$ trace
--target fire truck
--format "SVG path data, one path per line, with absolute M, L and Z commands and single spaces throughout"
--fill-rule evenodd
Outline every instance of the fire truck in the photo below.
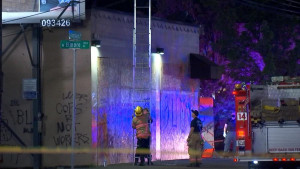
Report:
M 300 91 L 300 78 L 278 77 L 272 77 L 272 81 L 267 85 L 254 85 L 236 84 L 233 92 L 235 99 L 236 125 L 236 155 L 234 159 L 235 162 L 248 162 L 248 169 L 277 169 L 293 169 L 291 168 L 300 169 L 300 109 L 299 105 Z

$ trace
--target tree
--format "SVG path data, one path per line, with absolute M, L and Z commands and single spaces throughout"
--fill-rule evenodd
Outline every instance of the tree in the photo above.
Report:
M 300 73 L 298 69 L 298 65 L 297 61 L 300 57 L 298 52 L 295 51 L 299 49 L 299 43 L 296 43 L 299 32 L 299 26 L 297 18 L 284 15 L 275 11 L 263 10 L 255 6 L 251 8 L 233 0 L 222 1 L 218 0 L 187 0 L 183 1 L 177 0 L 162 0 L 156 2 L 156 16 L 163 17 L 167 19 L 173 19 L 180 18 L 181 21 L 187 21 L 196 24 L 200 24 L 203 28 L 203 32 L 200 36 L 200 49 L 199 53 L 203 55 L 220 65 L 224 66 L 224 74 L 222 79 L 217 82 L 210 82 L 216 84 L 229 84 L 233 87 L 234 83 L 245 82 L 264 83 L 270 81 L 270 76 L 277 76 L 281 75 L 294 76 Z
M 239 1 L 229 0 L 224 1 L 220 0 L 187 0 L 183 1 L 177 0 L 174 4 L 174 0 L 161 0 L 157 2 L 157 11 L 156 15 L 168 19 L 175 19 L 183 13 L 185 17 L 180 17 L 182 21 L 188 21 L 192 23 L 201 25 L 203 31 L 200 35 L 199 40 L 200 53 L 219 65 L 225 66 L 222 78 L 216 81 L 209 80 L 201 81 L 201 95 L 211 97 L 213 93 L 215 95 L 214 108 L 215 117 L 219 119 L 223 119 L 235 108 L 232 92 L 235 83 L 239 83 L 244 82 L 249 83 L 264 84 L 270 81 L 272 76 L 296 76 L 300 74 L 300 31 L 299 19 L 290 12 L 285 14 L 285 13 L 260 8 L 260 6 L 245 6 L 245 3 L 239 3 Z M 262 3 L 266 4 L 268 0 L 262 1 L 255 1 L 255 3 Z M 224 126 L 214 126 L 220 129 Z M 214 134 L 218 135 L 221 130 Z

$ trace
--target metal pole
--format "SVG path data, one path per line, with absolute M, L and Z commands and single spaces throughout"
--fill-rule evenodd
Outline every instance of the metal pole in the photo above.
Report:
M 3 79 L 2 64 L 3 63 L 2 60 L 3 56 L 2 51 L 2 41 L 3 37 L 0 41 L 0 143 L 1 145 L 2 136 L 1 132 L 2 126 L 1 127 L 2 116 L 2 102 L 3 86 Z M 0 15 L 1 21 L 2 19 L 2 2 L 0 5 L 1 9 L 0 10 L 1 11 Z M 0 24 L 0 33 L 2 36 L 2 21 Z M 0 162 L 3 161 L 3 155 L 0 155 Z
M 149 0 L 149 9 L 148 13 L 149 21 L 149 29 L 148 27 L 149 35 L 149 44 L 148 53 L 149 61 L 148 59 L 149 71 L 149 85 L 148 83 L 149 91 L 149 107 L 150 119 L 152 119 L 151 113 L 152 111 L 152 80 L 152 64 L 151 43 L 151 0 Z M 150 153 L 149 155 L 148 161 L 150 159 L 150 163 L 148 162 L 148 163 L 150 166 L 152 162 L 151 149 L 151 144 L 152 140 L 150 139 L 153 137 L 150 137 L 149 146 Z M 149 125 L 150 131 L 152 134 L 151 129 L 152 129 L 150 125 L 152 124 L 150 123 Z
M 36 83 L 37 89 L 37 99 L 33 99 L 33 147 L 37 147 L 41 146 L 41 131 L 39 123 L 41 119 L 39 119 L 39 115 L 43 114 L 42 113 L 41 96 L 41 80 L 40 59 L 40 50 L 41 34 L 39 24 L 34 24 L 32 28 L 33 29 L 32 34 L 32 50 L 33 58 L 32 62 L 34 66 L 32 68 L 32 77 L 37 79 L 36 80 L 37 84 Z M 41 166 L 41 154 L 34 154 L 33 164 L 33 168 L 35 169 L 39 169 Z
M 72 148 L 71 159 L 71 169 L 74 169 L 74 148 L 75 144 L 74 146 L 75 140 L 75 128 L 76 112 L 76 49 L 73 49 L 73 106 L 72 123 L 72 137 L 71 144 Z
M 133 110 L 135 106 L 134 100 L 135 94 L 135 79 L 136 81 L 135 77 L 136 61 L 136 22 L 137 18 L 136 14 L 137 2 L 138 1 L 134 0 L 134 21 L 133 38 L 133 77 L 132 98 Z M 132 148 L 133 155 L 132 153 L 133 159 L 133 166 L 135 162 L 135 148 L 134 150 L 135 146 L 135 136 L 134 129 L 131 131 L 133 131 L 132 138 L 133 136 L 132 141 L 132 147 L 133 149 Z

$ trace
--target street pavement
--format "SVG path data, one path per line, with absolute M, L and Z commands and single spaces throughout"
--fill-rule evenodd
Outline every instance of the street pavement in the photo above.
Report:
M 97 169 L 99 168 L 116 169 L 143 169 L 141 168 L 150 169 L 150 168 L 157 169 L 191 169 L 195 168 L 212 169 L 247 169 L 247 163 L 235 163 L 232 158 L 210 158 L 208 159 L 203 159 L 202 165 L 199 167 L 188 167 L 186 166 L 190 163 L 189 162 L 186 158 L 186 160 L 181 160 L 161 161 L 154 161 L 153 164 L 155 165 L 147 166 L 149 165 L 143 166 L 135 166 L 134 167 L 132 163 L 117 164 L 109 165 L 105 167 L 98 167 L 93 169 Z

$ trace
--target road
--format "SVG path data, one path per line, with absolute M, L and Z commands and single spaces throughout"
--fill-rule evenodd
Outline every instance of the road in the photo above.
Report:
M 191 169 L 196 167 L 191 167 L 187 167 L 188 163 L 189 164 L 188 160 L 174 160 L 170 161 L 153 161 L 154 165 L 150 166 L 134 166 L 131 164 L 121 164 L 109 165 L 105 167 L 96 167 L 98 168 L 117 169 L 140 169 L 142 168 L 149 169 Z M 247 163 L 234 163 L 232 159 L 231 159 L 209 158 L 211 159 L 203 159 L 203 163 L 200 168 L 198 166 L 197 168 L 206 169 L 247 169 Z

